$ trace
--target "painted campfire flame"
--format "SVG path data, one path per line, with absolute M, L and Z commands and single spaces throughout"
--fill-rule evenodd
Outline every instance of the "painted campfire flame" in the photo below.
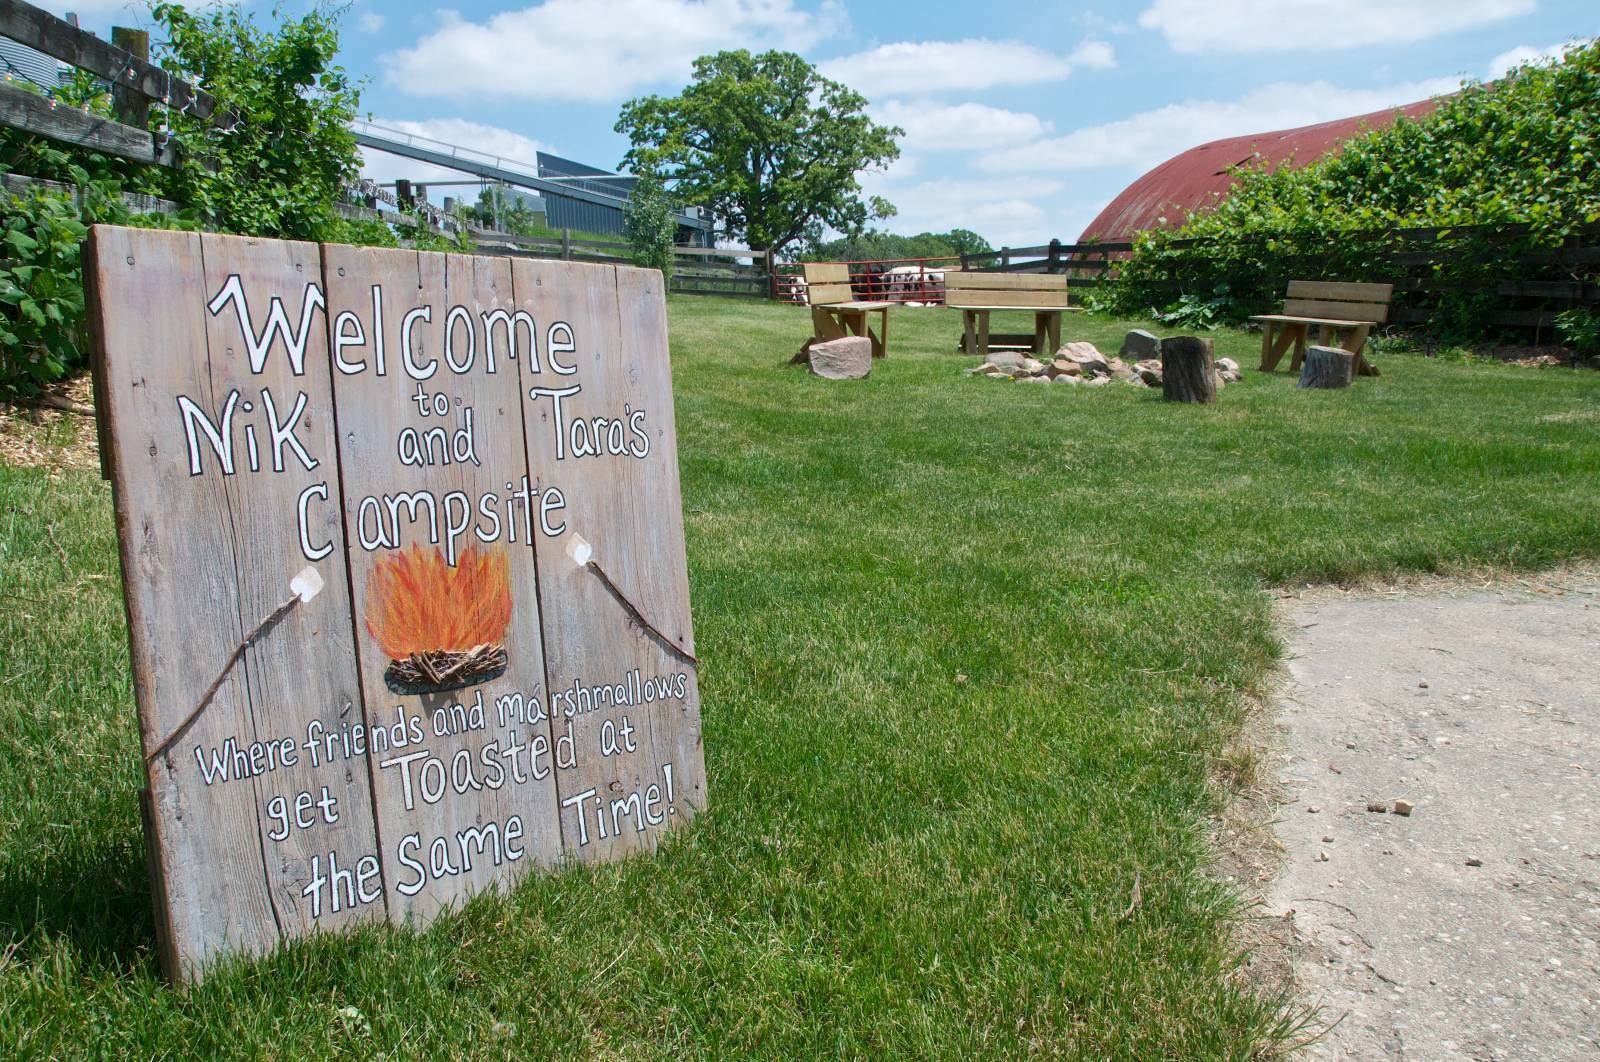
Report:
M 469 651 L 478 646 L 502 642 L 511 619 L 512 605 L 508 557 L 503 549 L 484 551 L 471 546 L 461 553 L 458 566 L 451 568 L 439 550 L 413 545 L 395 554 L 377 559 L 368 588 L 365 617 L 368 630 L 390 660 L 404 660 L 416 654 Z

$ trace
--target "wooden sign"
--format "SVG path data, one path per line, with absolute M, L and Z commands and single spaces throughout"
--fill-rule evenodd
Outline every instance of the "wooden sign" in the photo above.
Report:
M 373 919 L 422 923 L 473 894 L 567 860 L 607 859 L 649 849 L 706 803 L 661 274 L 632 268 L 289 242 L 95 226 L 84 251 L 103 459 L 113 481 L 146 776 L 145 826 L 168 976 L 192 979 L 223 954 L 265 952 L 287 938 Z

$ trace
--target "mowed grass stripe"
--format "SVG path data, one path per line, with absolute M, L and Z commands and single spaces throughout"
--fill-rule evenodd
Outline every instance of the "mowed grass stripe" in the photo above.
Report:
M 830 384 L 784 364 L 808 330 L 803 308 L 679 296 L 669 306 L 711 810 L 655 857 L 537 877 L 506 896 L 483 898 L 423 934 L 379 930 L 306 942 L 179 994 L 157 981 L 136 801 L 139 773 L 109 495 L 93 475 L 0 467 L 0 1012 L 0 1040 L 25 1057 L 601 1056 L 606 1057 L 1011 1056 L 1241 1058 L 1282 1043 L 1294 1020 L 1242 978 L 1228 940 L 1237 897 L 1207 873 L 1213 762 L 1275 662 L 1266 586 L 1475 565 L 1537 566 L 1600 554 L 1600 377 L 1387 357 L 1384 376 L 1342 392 L 1297 392 L 1290 377 L 1255 374 L 1255 337 L 1220 332 L 1217 346 L 1248 369 L 1214 408 L 1173 407 L 1138 388 L 1027 387 L 961 377 L 954 311 L 896 311 L 889 356 L 866 381 Z M 1078 318 L 1064 331 L 1113 352 L 1130 322 Z

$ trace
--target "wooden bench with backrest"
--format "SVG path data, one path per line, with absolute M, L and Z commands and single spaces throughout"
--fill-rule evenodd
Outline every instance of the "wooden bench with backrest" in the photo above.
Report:
M 802 348 L 801 357 L 808 351 L 811 343 L 841 338 L 851 334 L 867 336 L 871 340 L 873 357 L 884 357 L 887 352 L 888 312 L 893 302 L 857 300 L 851 284 L 848 265 L 841 263 L 804 263 L 802 267 L 812 314 L 814 336 Z M 879 332 L 875 335 L 869 328 L 869 316 L 874 313 L 880 314 Z
M 1069 306 L 1067 277 L 1061 274 L 1009 273 L 949 270 L 944 273 L 945 305 L 963 311 L 963 336 L 960 347 L 962 352 L 987 358 L 992 347 L 1030 348 L 1036 357 L 1045 358 L 1060 347 L 1062 313 L 1081 308 Z M 991 311 L 1012 309 L 1034 312 L 1035 328 L 1032 334 L 993 334 L 990 330 Z
M 1252 316 L 1250 320 L 1261 321 L 1263 327 L 1261 371 L 1272 372 L 1290 345 L 1295 347 L 1290 369 L 1298 371 L 1303 363 L 1311 325 L 1319 326 L 1318 344 L 1328 346 L 1337 345 L 1355 355 L 1355 372 L 1360 375 L 1377 375 L 1377 369 L 1362 358 L 1362 349 L 1373 326 L 1387 321 L 1393 292 L 1393 284 L 1307 281 L 1298 280 L 1289 282 L 1283 313 Z M 1342 343 L 1333 343 L 1338 332 L 1346 333 Z

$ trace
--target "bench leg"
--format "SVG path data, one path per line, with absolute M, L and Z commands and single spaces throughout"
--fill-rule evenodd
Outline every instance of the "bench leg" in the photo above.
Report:
M 888 308 L 877 311 L 880 315 L 880 323 L 879 334 L 875 342 L 874 356 L 881 357 L 887 357 L 887 348 L 889 317 Z
M 986 310 L 973 311 L 977 317 L 977 341 L 980 355 L 986 362 L 989 356 L 990 318 L 990 312 Z
M 1049 315 L 1049 342 L 1045 357 L 1051 357 L 1061 348 L 1061 329 L 1062 315 L 1059 311 Z
M 1042 360 L 1047 356 L 1046 351 L 1049 340 L 1049 314 L 1041 312 L 1036 312 L 1034 333 L 1033 354 L 1035 358 Z
M 1354 354 L 1354 375 L 1377 375 L 1377 369 L 1365 360 L 1362 352 L 1371 330 L 1371 325 L 1363 325 L 1351 330 L 1345 339 L 1342 348 Z
M 1294 353 L 1291 363 L 1290 369 L 1292 373 L 1298 373 L 1301 369 L 1304 360 L 1309 334 L 1309 326 L 1304 324 L 1293 325 L 1294 331 Z
M 1263 328 L 1263 353 L 1260 371 L 1270 372 L 1274 370 L 1291 343 L 1299 342 L 1299 349 L 1303 352 L 1303 326 L 1285 322 L 1265 322 Z M 1298 364 L 1299 355 L 1294 363 Z
M 963 327 L 962 352 L 968 355 L 974 355 L 978 353 L 975 325 L 975 316 L 972 310 L 962 310 Z

